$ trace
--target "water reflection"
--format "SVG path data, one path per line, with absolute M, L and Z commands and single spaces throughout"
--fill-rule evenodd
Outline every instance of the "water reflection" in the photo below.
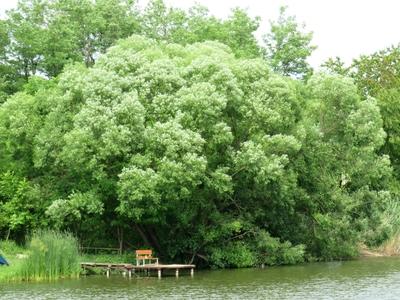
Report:
M 0 284 L 0 299 L 7 299 L 144 299 L 289 299 L 400 299 L 400 258 L 374 258 L 348 262 L 337 262 L 306 264 L 297 266 L 279 267 L 272 267 L 264 269 L 223 270 L 211 271 L 197 271 L 194 278 L 187 276 L 177 279 L 172 276 L 163 278 L 159 281 L 156 277 L 146 278 L 134 278 L 130 280 L 119 275 L 108 278 L 101 276 L 91 276 L 75 280 L 62 280 L 55 283 L 34 283 Z

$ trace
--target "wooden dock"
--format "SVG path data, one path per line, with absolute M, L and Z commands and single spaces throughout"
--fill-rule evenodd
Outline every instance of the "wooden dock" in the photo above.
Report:
M 84 270 L 94 268 L 100 268 L 106 270 L 107 277 L 109 278 L 111 270 L 120 270 L 125 271 L 131 279 L 133 273 L 134 275 L 136 271 L 141 271 L 149 273 L 152 270 L 157 271 L 158 278 L 161 278 L 163 270 L 175 270 L 175 276 L 179 278 L 179 271 L 185 269 L 190 270 L 190 274 L 193 278 L 195 265 L 177 264 L 152 264 L 138 265 L 122 263 L 121 264 L 107 263 L 95 263 L 85 262 L 80 264 Z

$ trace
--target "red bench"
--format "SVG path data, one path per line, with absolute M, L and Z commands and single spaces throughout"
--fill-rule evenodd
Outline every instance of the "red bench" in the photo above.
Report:
M 139 262 L 142 262 L 142 265 L 145 265 L 147 259 L 151 264 L 151 261 L 155 261 L 155 264 L 159 265 L 158 264 L 158 258 L 152 256 L 152 250 L 136 250 L 136 264 L 138 267 L 141 263 Z

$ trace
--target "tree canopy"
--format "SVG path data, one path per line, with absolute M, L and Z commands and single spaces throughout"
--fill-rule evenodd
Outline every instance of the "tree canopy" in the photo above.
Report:
M 110 228 L 116 224 L 135 229 L 136 236 L 168 258 L 199 258 L 214 266 L 244 266 L 262 262 L 285 262 L 278 252 L 287 253 L 294 262 L 303 260 L 305 254 L 329 259 L 351 257 L 355 253 L 356 242 L 365 239 L 364 227 L 374 242 L 389 232 L 379 216 L 391 196 L 387 185 L 391 172 L 389 159 L 377 152 L 385 138 L 378 107 L 373 99 L 361 101 L 351 80 L 338 76 L 318 74 L 313 76 L 307 84 L 272 73 L 264 59 L 237 58 L 230 48 L 218 42 L 208 42 L 183 45 L 161 42 L 135 35 L 113 46 L 90 68 L 80 64 L 69 67 L 54 81 L 12 96 L 0 109 L 0 133 L 4 145 L 1 157 L 10 163 L 2 170 L 30 177 L 42 194 L 47 194 L 47 214 L 55 226 L 73 229 L 84 238 L 88 231 L 87 224 L 100 221 Z

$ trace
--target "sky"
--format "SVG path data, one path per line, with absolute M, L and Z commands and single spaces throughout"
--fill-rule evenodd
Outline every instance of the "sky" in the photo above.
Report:
M 362 54 L 369 54 L 381 49 L 400 43 L 400 18 L 398 14 L 400 10 L 400 0 L 394 0 L 164 0 L 169 5 L 186 9 L 198 3 L 207 7 L 213 15 L 223 18 L 228 16 L 232 8 L 239 7 L 247 9 L 250 16 L 260 16 L 262 21 L 256 37 L 261 41 L 263 34 L 269 31 L 269 20 L 277 18 L 280 6 L 287 5 L 289 15 L 295 15 L 298 21 L 305 24 L 306 30 L 314 32 L 313 44 L 318 46 L 309 61 L 315 68 L 330 57 L 340 56 L 347 63 Z M 4 16 L 5 11 L 16 6 L 17 0 L 0 0 L 0 16 Z M 139 0 L 140 5 L 145 5 L 148 0 Z

